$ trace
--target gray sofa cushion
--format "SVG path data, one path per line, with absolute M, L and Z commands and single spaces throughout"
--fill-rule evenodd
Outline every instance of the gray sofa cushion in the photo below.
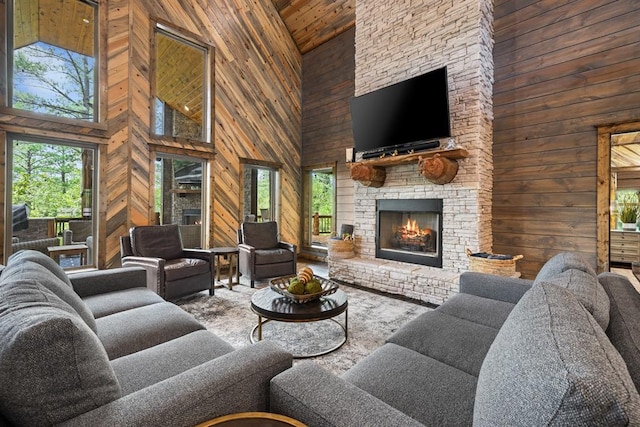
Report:
M 606 330 L 609 322 L 609 314 L 610 302 L 607 294 L 599 282 L 597 277 L 583 271 L 574 269 L 568 269 L 561 273 L 549 277 L 546 282 L 551 283 L 569 290 L 584 306 L 589 311 L 604 330 Z
M 387 341 L 413 350 L 474 376 L 478 375 L 484 358 L 498 332 L 497 329 L 486 326 L 443 313 L 439 309 L 422 314 L 410 322 L 386 340 Z
M 3 415 L 16 425 L 50 425 L 59 423 L 83 413 L 92 410 L 118 398 L 120 394 L 119 385 L 105 352 L 95 334 L 69 306 L 49 290 L 32 281 L 16 280 L 13 286 L 0 286 L 0 376 L 2 383 L 0 394 Z
M 171 340 L 195 331 L 205 329 L 203 325 L 198 322 L 189 314 L 174 304 L 165 302 L 144 306 L 102 317 L 96 320 L 98 331 L 98 335 L 106 350 L 110 360 L 130 354 Z
M 342 378 L 404 413 L 423 424 L 437 426 L 472 425 L 474 400 L 477 378 L 455 368 L 406 348 L 393 344 L 385 344 L 345 373 Z
M 586 260 L 576 253 L 570 252 L 561 252 L 547 261 L 540 270 L 534 280 L 534 284 L 548 279 L 569 269 L 581 270 L 593 276 L 597 276 L 592 266 L 586 262 Z
M 133 288 L 85 297 L 83 301 L 91 311 L 96 319 L 98 318 L 139 307 L 159 303 L 165 302 L 165 300 L 153 291 L 145 287 L 146 288 Z
M 95 333 L 96 325 L 94 317 L 91 311 L 73 289 L 69 280 L 60 266 L 56 264 L 53 260 L 45 255 L 35 251 L 22 251 L 10 257 L 10 261 L 0 277 L 0 286 L 21 280 L 31 280 L 48 289 L 70 306 L 86 323 Z
M 115 359 L 112 364 L 124 395 L 131 393 L 176 375 L 201 364 L 233 351 L 233 347 L 210 332 L 202 330 L 191 333 L 175 339 L 132 354 Z
M 599 279 L 610 300 L 610 321 L 606 333 L 612 343 L 625 361 L 637 390 L 640 390 L 640 295 L 629 280 L 621 275 L 610 273 L 600 273 Z
M 500 329 L 510 313 L 515 306 L 515 304 L 483 297 L 467 294 L 460 293 L 448 298 L 437 310 L 442 313 L 493 328 Z
M 640 421 L 640 397 L 635 389 L 623 360 L 610 343 L 601 327 L 569 291 L 549 283 L 540 282 L 525 295 L 514 309 L 500 331 L 484 361 L 478 380 L 474 413 L 474 425 L 481 426 L 510 425 L 638 425 Z
M 253 247 L 256 249 L 271 249 L 278 246 L 278 236 L 277 223 L 274 221 L 260 223 L 252 222 L 244 222 L 241 227 L 243 243 Z

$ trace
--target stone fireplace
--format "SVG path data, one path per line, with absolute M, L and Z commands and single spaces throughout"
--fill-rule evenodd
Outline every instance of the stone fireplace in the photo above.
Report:
M 346 211 L 337 217 L 337 224 L 354 224 L 354 259 L 328 259 L 330 278 L 439 305 L 451 295 L 457 293 L 460 273 L 469 269 L 466 247 L 474 251 L 492 251 L 491 207 L 493 179 L 492 149 L 493 43 L 492 25 L 493 13 L 492 3 L 484 0 L 462 0 L 453 4 L 444 0 L 389 2 L 374 0 L 356 0 L 355 73 L 355 97 L 444 66 L 448 69 L 449 103 L 452 136 L 456 144 L 468 152 L 468 157 L 458 160 L 459 169 L 453 181 L 443 185 L 430 183 L 421 176 L 416 163 L 385 166 L 386 178 L 383 185 L 376 188 L 352 181 L 347 173 L 343 172 L 337 184 L 342 198 L 353 197 L 353 212 Z M 379 200 L 417 200 L 422 199 L 442 199 L 441 231 L 438 235 L 442 260 L 439 266 L 378 257 L 376 233 L 378 225 L 376 209 Z M 353 194 L 346 193 L 352 187 Z

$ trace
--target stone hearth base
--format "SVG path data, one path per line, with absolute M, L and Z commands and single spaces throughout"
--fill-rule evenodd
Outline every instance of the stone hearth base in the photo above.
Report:
M 459 278 L 460 274 L 441 270 L 436 268 L 385 260 L 356 258 L 342 259 L 334 259 L 328 258 L 329 278 L 392 294 L 402 295 L 409 298 L 440 305 L 450 296 L 459 292 Z

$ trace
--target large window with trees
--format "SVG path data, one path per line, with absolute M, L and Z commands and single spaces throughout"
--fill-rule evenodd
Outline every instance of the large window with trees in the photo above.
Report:
M 9 106 L 18 109 L 61 117 L 93 122 L 98 120 L 97 95 L 97 41 L 98 29 L 97 20 L 98 8 L 96 2 L 79 0 L 14 0 L 9 2 L 10 22 L 8 75 L 10 82 L 7 89 Z
M 10 236 L 9 248 L 4 252 L 9 254 L 21 249 L 33 249 L 52 256 L 65 268 L 84 267 L 95 264 L 95 251 L 96 247 L 94 215 L 95 207 L 94 199 L 97 168 L 97 148 L 90 144 L 81 144 L 68 141 L 21 136 L 9 134 L 7 148 L 8 165 L 6 180 L 9 189 L 6 218 L 13 218 L 6 222 L 5 236 Z M 64 252 L 60 247 L 70 247 Z

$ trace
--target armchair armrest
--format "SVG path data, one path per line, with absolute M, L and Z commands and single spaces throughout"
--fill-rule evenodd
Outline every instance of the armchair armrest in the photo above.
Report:
M 164 269 L 166 262 L 163 258 L 127 256 L 122 258 L 122 266 L 138 266 L 146 270 L 146 287 L 152 290 L 159 295 L 164 295 Z
M 81 415 L 62 424 L 68 426 L 107 425 L 148 426 L 168 425 L 175 426 L 192 426 L 215 417 L 237 412 L 268 411 L 269 382 L 272 377 L 292 366 L 292 356 L 269 341 L 262 341 L 252 345 L 241 348 L 163 381 L 135 392 Z
M 516 304 L 528 289 L 534 284 L 532 280 L 508 277 L 476 272 L 463 272 L 460 277 L 460 292 Z
M 198 249 L 188 249 L 184 248 L 183 253 L 184 257 L 202 259 L 212 263 L 214 262 L 214 256 L 212 252 L 208 250 Z
M 286 242 L 279 242 L 278 245 L 281 248 L 289 250 L 295 253 L 298 245 L 290 243 Z
M 146 273 L 144 269 L 139 267 L 123 267 L 114 269 L 85 271 L 74 273 L 69 273 L 68 276 L 76 293 L 83 298 L 88 296 L 121 290 L 136 287 L 146 287 Z
M 283 414 L 294 418 L 310 426 L 334 427 L 349 426 L 362 426 L 374 424 L 381 427 L 412 426 L 422 426 L 422 424 L 361 389 L 341 378 L 329 372 L 312 362 L 303 362 L 280 374 L 271 380 L 270 408 L 272 412 Z

